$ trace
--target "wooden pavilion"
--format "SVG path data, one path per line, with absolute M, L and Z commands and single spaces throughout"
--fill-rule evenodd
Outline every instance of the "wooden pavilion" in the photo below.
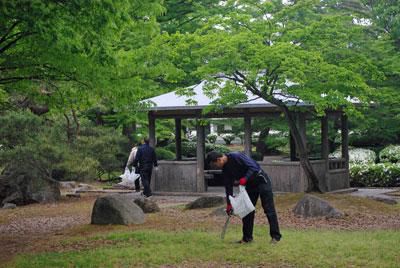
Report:
M 196 101 L 197 105 L 187 105 L 188 97 L 179 95 L 175 92 L 165 94 L 146 100 L 153 104 L 148 110 L 148 120 L 150 144 L 155 147 L 156 139 L 156 119 L 175 119 L 176 161 L 159 161 L 158 171 L 154 173 L 151 184 L 153 191 L 174 192 L 207 192 L 207 181 L 208 173 L 214 172 L 205 170 L 205 127 L 199 123 L 200 119 L 209 118 L 244 118 L 244 154 L 251 155 L 251 117 L 272 117 L 281 115 L 280 108 L 262 99 L 249 95 L 248 102 L 242 103 L 218 113 L 202 114 L 202 110 L 210 104 L 212 100 L 203 94 L 203 87 L 206 82 L 204 81 L 193 87 L 194 96 L 189 98 Z M 340 111 L 327 111 L 325 116 L 320 118 L 312 117 L 321 121 L 321 155 L 320 159 L 310 161 L 319 180 L 320 188 L 324 191 L 332 191 L 349 187 L 348 125 L 346 115 Z M 258 164 L 271 176 L 274 191 L 291 192 L 304 192 L 307 188 L 308 180 L 296 156 L 295 145 L 291 138 L 290 159 L 276 159 L 266 158 Z M 182 157 L 181 142 L 181 119 L 196 119 L 197 145 L 197 156 L 195 160 L 184 161 Z M 340 118 L 341 126 L 342 158 L 329 159 L 328 120 Z M 306 143 L 306 123 L 312 116 L 313 105 L 303 104 L 305 112 L 297 112 L 297 124 Z

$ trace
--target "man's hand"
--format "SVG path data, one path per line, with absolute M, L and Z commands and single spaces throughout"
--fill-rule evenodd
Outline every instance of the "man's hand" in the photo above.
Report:
M 247 181 L 248 180 L 244 177 L 242 177 L 239 181 L 239 185 L 244 186 L 246 185 Z
M 233 209 L 231 204 L 227 204 L 226 208 L 226 212 L 228 216 L 232 215 L 233 213 Z

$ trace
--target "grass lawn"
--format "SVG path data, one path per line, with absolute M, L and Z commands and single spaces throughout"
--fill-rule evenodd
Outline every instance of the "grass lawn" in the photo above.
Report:
M 276 267 L 399 267 L 400 261 L 400 232 L 392 231 L 355 231 L 299 230 L 287 229 L 283 230 L 283 239 L 278 245 L 269 245 L 266 229 L 258 225 L 255 230 L 255 241 L 249 245 L 234 244 L 234 240 L 240 232 L 239 226 L 232 226 L 223 242 L 220 238 L 218 233 L 201 230 L 195 230 L 176 232 L 149 230 L 140 230 L 132 232 L 113 232 L 103 236 L 95 236 L 81 240 L 65 241 L 65 243 L 86 243 L 90 241 L 87 245 L 101 243 L 100 247 L 72 250 L 59 253 L 48 253 L 19 256 L 12 265 L 15 267 L 116 267 L 155 266 L 214 267 L 235 267 L 239 266 Z

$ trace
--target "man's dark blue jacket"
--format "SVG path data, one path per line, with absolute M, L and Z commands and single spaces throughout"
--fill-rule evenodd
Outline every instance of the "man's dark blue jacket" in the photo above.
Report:
M 259 165 L 256 161 L 244 154 L 239 152 L 234 152 L 228 153 L 226 155 L 228 159 L 227 163 L 223 167 L 222 171 L 228 204 L 229 202 L 230 204 L 228 196 L 233 194 L 233 188 L 234 184 L 238 182 L 241 178 L 246 178 L 247 182 L 247 186 L 250 187 L 256 183 L 254 179 L 260 171 L 261 169 Z
M 144 144 L 140 146 L 138 150 L 133 164 L 138 171 L 148 171 L 152 170 L 153 165 L 158 166 L 156 154 L 154 149 L 148 144 Z

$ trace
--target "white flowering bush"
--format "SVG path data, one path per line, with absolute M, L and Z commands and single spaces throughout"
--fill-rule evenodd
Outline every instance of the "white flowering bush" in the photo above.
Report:
M 380 151 L 379 156 L 380 162 L 384 163 L 385 162 L 397 163 L 400 162 L 400 145 L 389 145 L 382 150 Z
M 373 151 L 368 149 L 358 148 L 353 148 L 349 149 L 349 165 L 360 164 L 375 163 L 376 157 L 376 153 Z M 341 148 L 339 148 L 339 149 L 329 155 L 330 157 L 335 158 L 341 158 Z
M 400 186 L 400 164 L 396 163 L 380 163 L 378 164 L 355 164 L 350 166 L 350 185 L 353 187 L 396 187 Z
M 226 134 L 222 134 L 221 136 L 223 140 L 224 140 L 227 145 L 230 145 L 233 140 L 234 140 L 235 136 L 233 133 L 224 133 Z
M 215 143 L 217 138 L 217 134 L 213 133 L 211 133 L 207 135 L 207 138 L 208 142 L 213 144 Z

